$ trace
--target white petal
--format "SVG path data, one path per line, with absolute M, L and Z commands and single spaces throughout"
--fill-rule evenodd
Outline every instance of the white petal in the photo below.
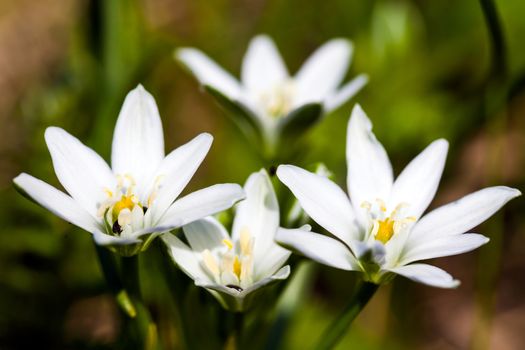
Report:
M 438 187 L 446 160 L 448 145 L 448 141 L 441 139 L 431 143 L 430 145 L 408 164 L 396 180 L 392 188 L 392 193 L 388 202 L 390 207 L 389 210 L 393 210 L 398 204 L 404 203 L 408 204 L 403 213 L 407 216 L 412 216 L 418 219 L 426 209 L 434 197 Z
M 258 260 L 269 248 L 273 244 L 276 231 L 279 225 L 279 208 L 276 196 L 268 175 L 265 170 L 251 174 L 247 180 L 244 189 L 247 198 L 236 206 L 236 211 L 232 229 L 232 236 L 235 241 L 239 240 L 242 231 L 246 229 L 255 241 L 254 250 L 255 259 Z
M 288 73 L 285 65 L 273 41 L 268 36 L 260 35 L 251 40 L 247 51 L 244 57 L 242 65 L 241 78 L 243 85 L 249 90 L 253 92 L 261 92 L 273 88 L 278 84 L 288 78 Z
M 223 226 L 213 217 L 208 217 L 203 219 L 195 221 L 183 227 L 183 230 L 186 238 L 192 249 L 197 252 L 201 252 L 207 249 L 211 251 L 215 248 L 224 244 L 222 240 L 230 238 Z
M 436 287 L 443 288 L 456 288 L 461 283 L 457 280 L 453 279 L 453 277 L 445 271 L 432 265 L 422 264 L 413 264 L 399 267 L 388 270 L 390 271 L 403 276 L 417 282 Z
M 283 280 L 288 278 L 290 274 L 290 266 L 286 265 L 274 274 L 269 277 L 264 278 L 258 281 L 244 290 L 242 291 L 242 295 L 246 295 L 262 287 L 277 281 Z
M 175 51 L 176 58 L 190 70 L 194 74 L 201 84 L 213 87 L 232 99 L 238 99 L 241 94 L 241 88 L 239 82 L 231 75 L 219 66 L 207 56 L 199 50 L 192 48 L 182 48 Z
M 174 262 L 191 278 L 195 280 L 199 279 L 210 282 L 211 281 L 208 275 L 204 270 L 201 265 L 199 257 L 196 252 L 195 252 L 174 235 L 170 233 L 160 236 L 166 245 L 169 253 Z
M 97 244 L 103 246 L 110 246 L 125 245 L 136 244 L 141 243 L 141 240 L 133 236 L 126 236 L 128 237 L 120 236 L 113 236 L 103 233 L 99 230 L 93 231 L 93 237 L 96 243 Z
M 412 231 L 408 244 L 417 244 L 421 240 L 428 241 L 440 237 L 461 234 L 475 227 L 490 217 L 505 204 L 510 200 L 522 194 L 521 192 L 515 189 L 503 186 L 496 186 L 483 189 L 468 195 L 456 201 L 443 206 L 432 211 L 420 219 L 415 225 Z
M 333 39 L 323 45 L 312 54 L 299 70 L 294 79 L 296 83 L 298 101 L 298 105 L 310 102 L 321 102 L 330 94 L 334 92 L 344 78 L 349 65 L 353 49 L 353 45 L 350 41 L 343 39 Z
M 368 76 L 364 74 L 361 74 L 349 82 L 332 94 L 325 100 L 324 106 L 326 113 L 333 111 L 344 103 L 349 100 L 361 90 L 368 82 Z
M 302 229 L 284 229 L 280 228 L 277 233 L 276 240 L 279 243 L 294 250 L 296 250 L 305 256 L 313 260 L 325 265 L 345 270 L 349 270 L 360 271 L 358 264 L 348 247 L 335 239 L 316 233 L 306 231 Z
M 51 155 L 55 172 L 61 184 L 72 197 L 86 210 L 95 218 L 97 214 L 98 206 L 106 197 L 104 190 L 106 188 L 113 189 L 115 182 L 115 178 L 107 164 L 98 154 L 83 144 L 76 138 L 68 133 L 64 130 L 56 127 L 50 127 L 46 129 L 45 136 L 46 142 Z
M 469 233 L 467 234 L 463 234 L 451 236 L 446 236 L 417 244 L 410 247 L 402 256 L 400 264 L 407 264 L 415 261 L 455 255 L 471 251 L 488 242 L 489 238 L 479 234 Z
M 194 221 L 230 208 L 234 204 L 245 197 L 243 189 L 238 184 L 217 184 L 191 193 L 176 201 L 172 205 L 161 220 L 160 225 L 169 225 L 172 223 L 178 223 L 181 225 L 185 225 Z
M 44 182 L 28 174 L 22 173 L 13 180 L 16 186 L 17 186 L 30 197 L 39 204 L 61 218 L 91 233 L 99 229 L 99 225 L 91 215 L 72 198 L 64 193 Z
M 148 193 L 151 194 L 155 191 L 156 181 L 160 181 L 161 186 L 157 191 L 155 198 L 149 208 L 147 215 L 151 216 L 150 222 L 154 224 L 158 221 L 183 190 L 191 179 L 204 159 L 210 148 L 214 137 L 207 133 L 202 133 L 189 142 L 172 151 L 162 162 L 156 174 L 149 187 Z
M 156 103 L 152 95 L 140 85 L 128 93 L 121 109 L 114 131 L 112 147 L 112 168 L 115 174 L 122 175 L 128 174 L 133 176 L 137 184 L 137 190 L 140 196 L 144 195 L 146 190 L 145 186 L 149 184 L 154 173 L 164 158 L 164 141 L 161 121 Z
M 372 124 L 359 105 L 356 105 L 353 110 L 349 121 L 347 135 L 347 147 L 346 152 L 348 172 L 347 176 L 347 180 L 349 195 L 358 217 L 364 224 L 366 212 L 361 206 L 365 201 L 370 203 L 379 198 L 387 201 L 389 197 L 393 181 L 393 174 L 391 165 L 386 152 L 383 147 L 377 140 L 372 131 Z
M 331 233 L 346 243 L 353 239 L 359 239 L 359 231 L 355 222 L 354 214 L 349 200 L 347 196 L 339 187 L 326 177 L 312 173 L 295 166 L 289 165 L 282 165 L 278 167 L 277 174 L 278 178 L 288 187 L 297 198 L 300 204 L 307 213 L 312 219 Z
M 266 250 L 266 254 L 264 256 L 260 256 L 254 263 L 254 279 L 257 280 L 267 277 L 273 274 L 284 265 L 287 260 L 291 254 L 291 252 L 285 249 L 274 243 L 273 243 L 270 248 Z

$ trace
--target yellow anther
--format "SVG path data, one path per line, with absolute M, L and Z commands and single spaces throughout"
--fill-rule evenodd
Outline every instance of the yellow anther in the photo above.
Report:
M 386 243 L 390 240 L 394 233 L 394 225 L 395 221 L 394 220 L 390 220 L 390 218 L 386 218 L 385 220 L 378 220 L 378 228 L 377 232 L 375 236 L 375 239 L 381 241 L 382 243 Z
M 386 212 L 387 210 L 385 202 L 381 199 L 377 198 L 376 201 L 378 204 L 380 208 L 380 209 L 382 212 Z
M 242 265 L 238 257 L 239 256 L 235 256 L 233 264 L 233 272 L 239 279 L 241 274 Z
M 233 248 L 233 242 L 231 240 L 227 239 L 223 239 L 222 242 L 223 244 L 227 246 L 228 250 L 234 249 Z
M 113 197 L 113 192 L 107 188 L 104 188 L 103 190 L 109 198 Z

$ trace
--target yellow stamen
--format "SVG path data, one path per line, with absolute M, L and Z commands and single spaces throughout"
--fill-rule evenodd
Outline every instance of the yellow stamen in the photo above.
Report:
M 233 242 L 231 240 L 227 239 L 223 239 L 222 242 L 223 244 L 227 246 L 228 250 L 234 249 L 233 248 Z
M 233 264 L 233 273 L 239 278 L 240 278 L 241 272 L 241 268 L 242 266 L 240 261 L 238 257 L 239 256 L 235 256 Z
M 113 209 L 113 216 L 115 221 L 117 217 L 118 218 L 119 213 L 124 209 L 128 209 L 131 211 L 134 207 L 135 206 L 137 201 L 135 196 L 126 196 L 122 195 L 121 200 L 114 204 Z
M 380 219 L 378 222 L 379 226 L 377 232 L 375 236 L 376 240 L 378 240 L 384 243 L 388 242 L 390 240 L 394 233 L 394 225 L 395 221 L 394 220 L 390 220 L 390 218 L 386 218 L 386 219 L 382 221 Z

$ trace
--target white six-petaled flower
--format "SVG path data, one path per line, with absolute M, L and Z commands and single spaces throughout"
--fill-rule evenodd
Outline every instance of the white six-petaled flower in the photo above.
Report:
M 32 199 L 58 216 L 93 234 L 98 245 L 121 246 L 119 251 L 126 255 L 135 254 L 157 235 L 190 222 L 226 209 L 245 196 L 242 189 L 238 184 L 220 184 L 197 191 L 175 201 L 188 183 L 208 152 L 212 142 L 212 136 L 204 133 L 165 156 L 162 124 L 154 98 L 140 85 L 126 96 L 115 127 L 112 148 L 112 168 L 100 156 L 64 130 L 56 127 L 49 127 L 44 134 L 57 177 L 67 194 L 30 175 L 23 173 L 14 179 L 15 185 Z
M 206 288 L 220 301 L 223 306 L 233 311 L 242 311 L 249 307 L 255 291 L 273 282 L 286 279 L 291 271 L 289 265 L 283 266 L 291 253 L 275 243 L 274 238 L 279 226 L 279 207 L 273 188 L 266 171 L 262 170 L 249 176 L 245 185 L 246 199 L 237 205 L 231 236 L 215 218 L 210 217 L 196 221 L 183 227 L 184 234 L 189 246 L 174 235 L 168 234 L 162 237 L 175 263 L 190 277 L 195 280 L 196 285 Z
M 262 130 L 268 142 L 274 142 L 279 133 L 279 129 L 286 120 L 296 114 L 292 113 L 305 105 L 315 103 L 321 106 L 320 110 L 325 113 L 332 111 L 355 95 L 366 83 L 368 79 L 365 75 L 361 75 L 339 88 L 349 66 L 353 48 L 350 41 L 343 39 L 335 39 L 328 42 L 314 52 L 295 75 L 291 77 L 275 44 L 268 36 L 260 35 L 251 40 L 242 63 L 240 82 L 220 67 L 201 51 L 193 48 L 181 48 L 176 51 L 176 58 L 189 69 L 204 86 L 208 86 L 218 91 L 229 99 L 250 111 L 249 115 Z
M 285 246 L 291 247 L 314 260 L 336 268 L 364 272 L 366 279 L 376 283 L 388 281 L 395 273 L 418 282 L 438 287 L 449 288 L 456 287 L 460 283 L 443 270 L 431 265 L 416 262 L 422 260 L 458 254 L 470 251 L 488 242 L 488 237 L 474 233 L 465 233 L 486 220 L 511 199 L 522 194 L 518 190 L 502 186 L 485 188 L 434 210 L 422 216 L 435 195 L 444 167 L 448 146 L 448 142 L 442 139 L 433 142 L 411 162 L 394 181 L 392 167 L 385 151 L 372 132 L 372 124 L 358 104 L 352 112 L 348 127 L 346 152 L 348 172 L 347 179 L 348 195 L 329 179 L 291 165 L 283 165 L 278 168 L 277 176 L 294 194 L 310 217 L 336 238 L 301 230 L 279 230 L 276 240 Z

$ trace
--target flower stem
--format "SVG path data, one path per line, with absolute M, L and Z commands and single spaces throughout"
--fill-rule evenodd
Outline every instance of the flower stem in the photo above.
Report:
M 354 295 L 348 305 L 329 327 L 325 331 L 316 347 L 317 350 L 332 349 L 339 342 L 354 320 L 371 298 L 377 290 L 379 286 L 376 284 L 368 282 L 363 282 Z

